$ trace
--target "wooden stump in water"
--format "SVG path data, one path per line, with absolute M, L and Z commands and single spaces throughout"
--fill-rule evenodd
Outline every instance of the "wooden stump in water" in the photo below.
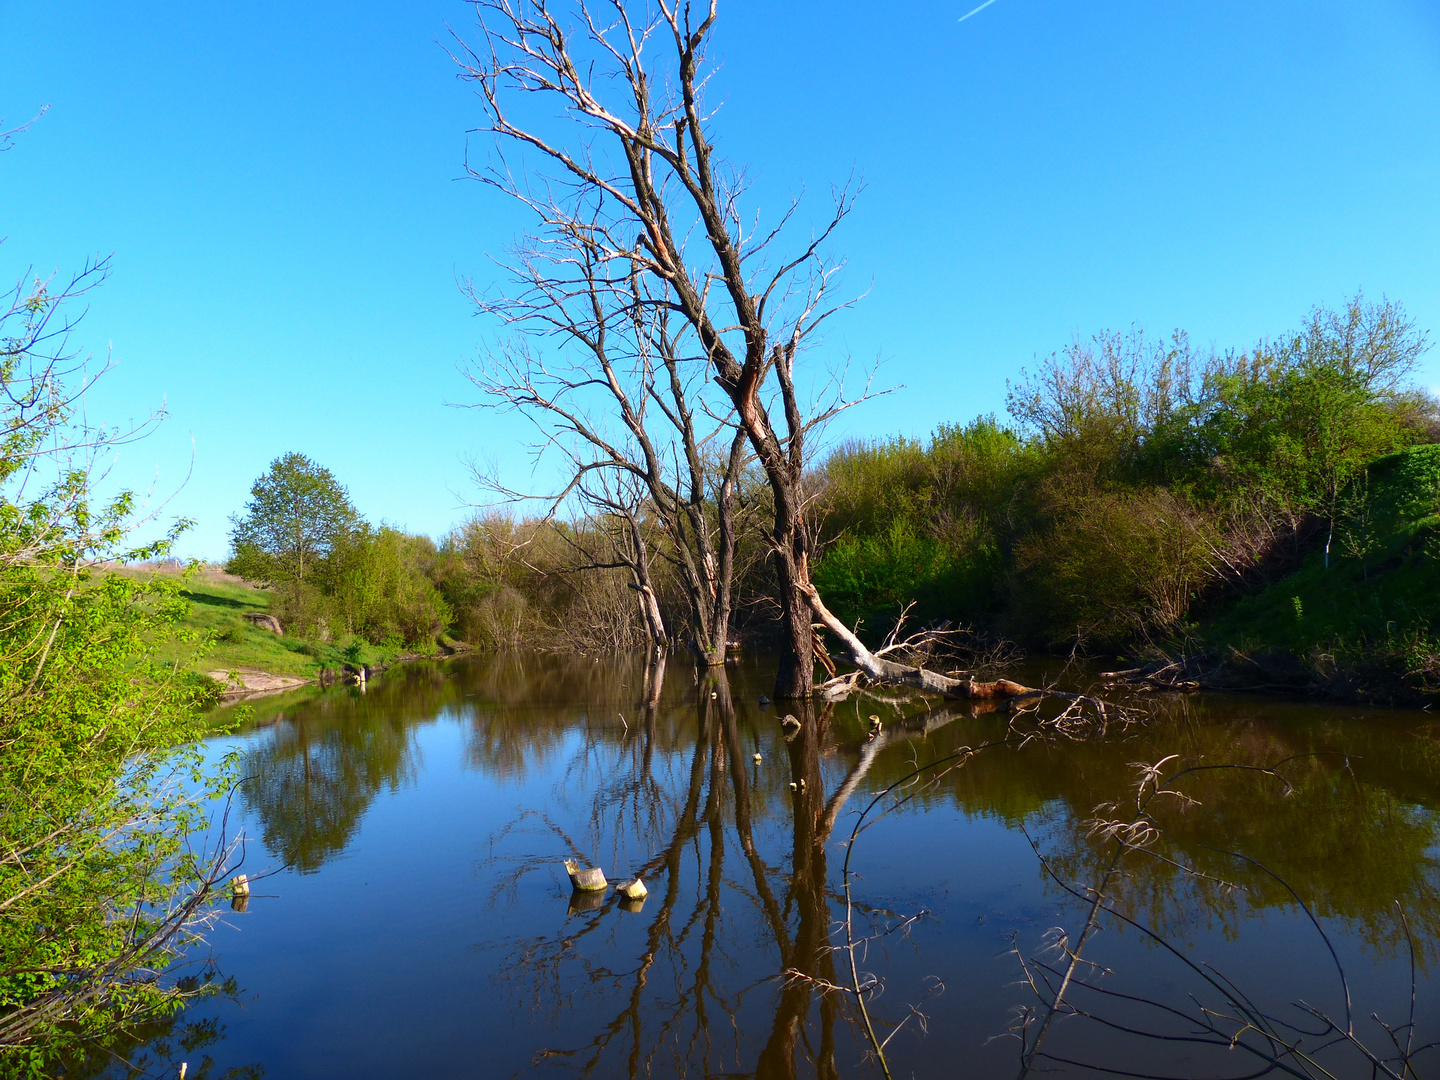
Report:
M 574 889 L 584 892 L 602 892 L 607 889 L 608 883 L 602 870 L 598 868 L 581 869 L 573 859 L 567 859 L 564 864 Z
M 617 885 L 617 892 L 622 896 L 630 900 L 644 899 L 648 894 L 648 889 L 639 877 Z

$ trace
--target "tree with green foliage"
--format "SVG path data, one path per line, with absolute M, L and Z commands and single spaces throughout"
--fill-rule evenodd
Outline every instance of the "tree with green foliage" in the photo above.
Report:
M 79 362 L 64 350 L 70 328 L 64 304 L 104 279 L 107 266 L 93 263 L 63 287 L 21 281 L 0 305 L 0 1071 L 17 1075 L 50 1075 L 57 1059 L 79 1060 L 124 1036 L 126 1027 L 169 1014 L 204 984 L 179 979 L 171 964 L 178 950 L 208 919 L 218 880 L 227 872 L 226 855 L 203 842 L 208 801 L 228 781 L 228 773 L 203 770 L 199 744 L 204 686 L 178 668 L 155 661 L 155 649 L 173 639 L 187 606 L 175 581 L 143 580 L 108 569 L 114 562 L 165 556 L 183 522 L 152 544 L 133 544 L 135 502 L 127 491 L 103 502 L 92 490 L 90 465 L 101 451 L 145 430 L 99 431 L 74 424 Z
M 906 439 L 839 447 L 820 471 L 816 516 L 823 521 L 815 580 L 836 612 L 881 634 L 900 608 L 915 600 L 917 616 L 980 622 L 1029 640 L 1117 646 L 1186 634 L 1196 606 L 1229 590 L 1252 591 L 1277 574 L 1295 569 L 1312 544 L 1323 544 L 1326 559 L 1337 540 L 1364 565 L 1391 530 L 1373 517 L 1367 473 L 1382 456 L 1434 436 L 1435 401 L 1408 381 L 1427 342 L 1397 304 L 1355 297 L 1337 310 L 1314 309 L 1298 330 L 1244 353 L 1199 355 L 1182 331 L 1159 341 L 1140 332 L 1102 333 L 1059 350 L 1011 390 L 1009 403 L 1018 431 L 981 420 L 963 429 L 942 428 L 928 445 Z
M 362 522 L 336 538 L 326 557 L 315 562 L 305 581 L 285 581 L 279 585 L 271 609 L 289 630 L 326 641 L 353 635 L 376 645 L 395 646 L 435 643 L 445 632 L 454 616 L 430 575 L 438 550 L 428 537 L 410 535 L 389 526 L 374 527 Z
M 259 582 L 305 581 L 340 541 L 362 522 L 346 491 L 331 472 L 302 454 L 291 452 L 278 457 L 254 484 L 244 517 L 232 517 L 231 543 L 234 550 L 226 570 Z
M 1208 372 L 1203 392 L 1203 416 L 1197 432 L 1203 455 L 1221 471 L 1326 521 L 1325 561 L 1328 565 L 1336 527 L 1353 500 L 1352 484 L 1370 462 L 1413 441 L 1405 383 L 1428 344 L 1399 306 L 1388 301 L 1369 305 L 1358 294 L 1340 311 L 1315 309 L 1299 332 Z
M 376 645 L 395 646 L 433 643 L 445 633 L 452 618 L 451 609 L 429 576 L 437 554 L 434 542 L 385 525 L 376 527 L 365 522 L 332 472 L 303 455 L 291 452 L 276 459 L 254 485 L 243 517 L 232 517 L 233 554 L 225 569 L 246 578 L 277 587 L 271 609 L 288 632 L 325 641 L 356 637 Z

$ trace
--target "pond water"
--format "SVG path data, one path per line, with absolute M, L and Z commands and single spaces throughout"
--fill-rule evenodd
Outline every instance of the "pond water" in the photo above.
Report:
M 250 839 L 243 869 L 258 880 L 249 901 L 208 935 L 215 967 L 236 990 L 192 1007 L 148 1058 L 167 1073 L 186 1059 L 191 1077 L 883 1076 L 852 989 L 856 977 L 892 1077 L 1015 1077 L 1042 1027 L 1035 1075 L 1255 1076 L 1276 1062 L 1292 1075 L 1363 1076 L 1440 1035 L 1440 723 L 1423 714 L 1224 697 L 1172 697 L 1150 702 L 1151 720 L 1086 740 L 1022 740 L 1009 712 L 922 711 L 918 703 L 857 699 L 832 708 L 762 705 L 774 668 L 754 657 L 709 676 L 672 657 L 660 682 L 640 659 L 525 655 L 400 667 L 370 685 L 254 705 L 254 722 L 239 737 L 246 773 L 230 818 Z M 1141 766 L 1170 758 L 1164 778 L 1196 764 L 1249 766 L 1191 772 L 1147 806 L 1156 834 L 1116 862 L 1113 834 L 1095 821 L 1134 822 Z M 563 859 L 601 866 L 612 882 L 639 874 L 650 890 L 643 902 L 572 894 Z M 1103 883 L 1105 901 L 1066 991 L 1072 1011 L 1045 1026 L 1045 1012 Z M 1416 1054 L 1410 1076 L 1440 1075 L 1440 1049 Z M 1234 1050 L 1222 1044 L 1249 1020 Z M 850 843 L 862 809 L 868 826 Z

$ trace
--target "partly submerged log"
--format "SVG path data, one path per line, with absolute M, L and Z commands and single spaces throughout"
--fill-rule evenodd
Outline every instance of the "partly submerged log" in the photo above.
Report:
M 1100 678 L 1108 685 L 1121 684 L 1143 690 L 1159 690 L 1183 692 L 1196 692 L 1202 689 L 1202 679 L 1213 677 L 1213 673 L 1205 671 L 1195 658 L 1183 657 L 1177 660 L 1163 659 L 1125 670 L 1100 672 Z M 1241 655 L 1232 648 L 1232 652 L 1237 656 Z
M 1139 718 L 1134 710 L 1097 697 L 1050 688 L 1032 688 L 1005 678 L 983 683 L 972 676 L 962 678 L 950 677 L 921 667 L 898 663 L 870 651 L 840 620 L 827 610 L 812 584 L 803 586 L 811 607 L 821 624 L 844 643 L 857 672 L 835 678 L 819 689 L 828 701 L 842 700 L 856 689 L 863 676 L 875 683 L 899 684 L 926 693 L 969 702 L 971 710 L 988 711 L 985 705 L 1003 701 L 1014 713 L 1031 712 L 1043 699 L 1054 698 L 1070 702 L 1057 716 L 1045 718 L 1043 725 L 1049 729 L 1072 737 L 1082 732 L 1104 731 L 1112 720 L 1127 723 Z M 869 733 L 872 741 L 877 741 L 883 727 L 875 717 Z
M 574 889 L 583 892 L 602 892 L 607 889 L 608 883 L 602 870 L 598 868 L 581 869 L 573 859 L 566 859 L 564 864 Z
M 852 663 L 872 679 L 879 682 L 896 683 L 950 698 L 973 700 L 985 700 L 1044 696 L 1048 692 L 1004 679 L 984 683 L 971 677 L 955 678 L 922 668 L 895 662 L 873 654 L 850 629 L 826 608 L 812 584 L 803 587 L 813 612 L 820 622 L 845 645 Z

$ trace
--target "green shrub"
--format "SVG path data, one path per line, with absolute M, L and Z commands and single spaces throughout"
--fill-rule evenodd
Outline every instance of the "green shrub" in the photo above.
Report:
M 0 1075 L 51 1076 L 64 1054 L 101 1057 L 135 1024 L 174 1014 L 195 991 L 185 989 L 170 965 L 179 949 L 192 942 L 212 900 L 211 884 L 221 870 L 206 853 L 207 802 L 233 777 L 230 769 L 206 770 L 199 742 L 206 730 L 199 709 L 215 699 L 213 682 L 184 674 L 185 665 L 161 662 L 156 651 L 172 645 L 189 661 L 199 644 L 180 630 L 189 611 L 184 578 L 126 575 L 97 569 L 98 565 L 167 557 L 181 524 L 164 541 L 137 548 L 129 540 L 135 499 L 126 492 L 104 503 L 90 492 L 90 463 L 107 445 L 106 432 L 72 427 L 73 388 L 65 386 L 67 358 L 34 349 L 66 321 L 46 283 L 0 308 L 0 728 Z M 85 290 L 103 264 L 72 281 L 71 297 Z
M 913 617 L 925 623 L 953 617 L 958 611 L 974 616 L 985 612 L 994 604 L 994 560 L 989 551 L 977 550 L 968 553 L 929 536 L 917 536 L 906 521 L 898 521 L 879 536 L 845 537 L 835 542 L 816 565 L 812 579 L 833 611 L 848 624 L 863 622 L 871 637 L 885 634 L 903 609 L 914 601 Z
M 1440 511 L 1440 446 L 1395 453 L 1434 428 L 1435 401 L 1404 384 L 1426 343 L 1396 304 L 1367 304 L 1358 296 L 1338 311 L 1314 310 L 1297 332 L 1242 353 L 1199 355 L 1182 332 L 1158 341 L 1137 330 L 1074 342 L 1010 388 L 1009 404 L 1018 432 L 984 417 L 964 427 L 942 426 L 928 444 L 908 439 L 841 445 L 815 474 L 819 542 L 813 577 L 828 603 L 848 621 L 863 617 L 877 633 L 911 599 L 923 617 L 990 621 L 1003 632 L 1049 643 L 1088 640 L 1101 645 L 1184 633 L 1199 601 L 1262 586 L 1276 568 L 1293 568 L 1318 530 L 1329 556 L 1355 558 L 1362 583 L 1400 527 L 1427 549 Z
M 1148 491 L 1091 494 L 1069 508 L 1060 522 L 1023 543 L 1016 562 L 1025 604 L 1032 612 L 1043 612 L 1042 630 L 1051 641 L 1086 640 L 1108 645 L 1177 632 L 1200 591 L 1215 577 L 1214 552 L 1220 547 L 1220 526 L 1205 509 L 1164 489 Z

